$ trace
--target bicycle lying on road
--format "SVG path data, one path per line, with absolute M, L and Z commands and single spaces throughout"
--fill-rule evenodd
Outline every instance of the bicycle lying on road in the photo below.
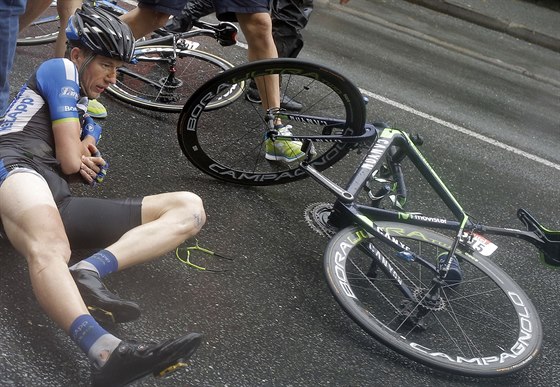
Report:
M 137 40 L 133 63 L 124 66 L 118 70 L 117 83 L 107 89 L 108 93 L 120 100 L 138 107 L 167 112 L 180 112 L 184 104 L 196 89 L 209 79 L 223 71 L 233 67 L 231 63 L 217 55 L 199 49 L 200 43 L 191 39 L 195 37 L 206 36 L 214 38 L 224 47 L 236 44 L 237 29 L 233 24 L 226 22 L 214 24 L 199 20 L 194 23 L 195 29 L 180 33 L 172 33 L 162 28 L 156 30 L 151 38 Z M 56 1 L 53 1 L 45 13 L 20 33 L 17 43 L 20 46 L 40 45 L 54 42 L 58 36 L 59 22 Z M 102 0 L 96 1 L 86 0 L 90 5 L 99 7 L 117 16 L 124 15 L 128 10 L 118 5 L 116 0 Z M 244 89 L 235 87 L 205 108 L 209 109 L 218 108 L 231 102 L 242 95 Z
M 306 218 L 316 231 L 331 238 L 324 254 L 325 278 L 335 298 L 348 315 L 368 333 L 392 349 L 427 366 L 461 375 L 484 377 L 498 376 L 519 370 L 534 360 L 541 346 L 543 334 L 537 311 L 524 291 L 496 264 L 488 259 L 498 247 L 487 239 L 491 234 L 524 240 L 536 246 L 547 263 L 560 265 L 560 232 L 545 229 L 524 210 L 519 210 L 518 216 L 528 230 L 521 230 L 484 225 L 471 219 L 419 151 L 420 138 L 378 123 L 366 123 L 365 104 L 361 93 L 347 78 L 328 68 L 301 60 L 279 59 L 251 63 L 226 71 L 206 83 L 189 99 L 180 116 L 177 129 L 180 146 L 186 157 L 203 172 L 225 182 L 259 186 L 287 183 L 310 176 L 336 197 L 333 204 L 318 203 L 307 207 Z M 265 112 L 261 106 L 240 98 L 230 105 L 211 111 L 205 109 L 207 105 L 237 84 L 272 73 L 281 76 L 281 93 L 295 99 L 304 106 L 298 113 L 276 108 Z M 403 164 L 411 163 L 453 215 L 451 219 L 406 210 L 408 192 L 405 182 Z M 298 141 L 305 154 L 303 159 L 290 163 L 270 162 L 265 157 L 266 141 Z M 337 162 L 351 150 L 364 152 L 361 161 L 344 188 L 322 172 Z M 292 125 L 293 135 L 280 134 L 273 126 L 281 120 L 283 125 Z

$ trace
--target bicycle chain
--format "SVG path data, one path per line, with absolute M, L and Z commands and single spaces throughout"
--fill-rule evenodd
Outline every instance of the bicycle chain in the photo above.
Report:
M 333 205 L 330 203 L 321 202 L 317 202 L 307 206 L 304 212 L 305 219 L 308 224 L 311 228 L 313 230 L 322 236 L 329 238 L 335 235 L 338 229 L 328 223 L 328 219 L 333 210 Z

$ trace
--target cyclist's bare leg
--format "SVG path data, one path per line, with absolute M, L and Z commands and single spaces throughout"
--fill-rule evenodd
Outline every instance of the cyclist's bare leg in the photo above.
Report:
M 68 268 L 68 263 L 71 253 L 69 244 L 61 218 L 47 183 L 40 177 L 31 173 L 23 172 L 14 174 L 7 178 L 0 187 L 0 215 L 7 235 L 11 243 L 27 260 L 32 285 L 35 296 L 43 309 L 54 322 L 68 333 L 71 324 L 80 315 L 89 314 Z
M 75 10 L 79 8 L 82 4 L 83 0 L 59 0 L 57 3 L 57 10 L 59 17 L 59 31 L 55 45 L 54 56 L 57 57 L 64 57 L 66 50 L 66 39 L 65 30 L 70 16 L 74 14 Z M 19 17 L 19 31 L 23 30 L 27 27 L 47 9 L 52 2 L 49 0 L 36 0 L 34 1 L 28 1 L 27 4 L 26 11 Z
M 241 14 L 236 14 L 239 24 L 244 35 L 247 40 L 248 50 L 248 60 L 253 61 L 257 60 L 277 58 L 278 56 L 272 33 L 272 23 L 269 13 L 263 13 Z M 280 106 L 279 77 L 275 75 L 256 79 L 257 86 L 262 102 L 263 108 L 267 109 Z
M 206 219 L 202 201 L 197 195 L 187 192 L 173 192 L 144 197 L 142 203 L 142 224 L 124 234 L 118 241 L 107 248 L 117 259 L 119 270 L 154 259 L 174 249 L 183 242 L 197 234 L 205 223 Z

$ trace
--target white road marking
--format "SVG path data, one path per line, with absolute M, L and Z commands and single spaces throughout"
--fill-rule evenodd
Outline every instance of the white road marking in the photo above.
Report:
M 556 164 L 550 161 L 501 142 L 478 133 L 458 125 L 446 121 L 408 106 L 367 90 L 360 88 L 361 93 L 366 96 L 372 98 L 410 113 L 429 120 L 446 127 L 485 142 L 492 145 L 508 151 L 549 167 L 553 168 L 560 171 L 560 164 Z

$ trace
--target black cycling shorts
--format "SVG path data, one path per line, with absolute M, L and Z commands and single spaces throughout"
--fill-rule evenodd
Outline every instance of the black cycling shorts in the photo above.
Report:
M 105 199 L 86 197 L 68 197 L 59 204 L 59 209 L 72 249 L 99 249 L 104 248 L 114 243 L 130 230 L 141 225 L 141 198 L 113 199 Z
M 18 168 L 29 168 L 40 174 L 47 182 L 59 211 L 72 249 L 99 249 L 104 248 L 115 242 L 131 229 L 141 225 L 142 198 L 112 199 L 106 199 L 87 197 L 72 197 L 68 182 L 53 169 L 30 160 L 17 163 Z M 11 170 L 12 165 L 5 166 Z

